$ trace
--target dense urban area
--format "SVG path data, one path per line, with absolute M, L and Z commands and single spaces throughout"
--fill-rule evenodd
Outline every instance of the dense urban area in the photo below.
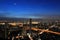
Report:
M 0 38 L 4 40 L 6 39 L 7 40 L 60 40 L 60 20 L 55 20 L 51 19 L 53 20 L 47 20 L 49 19 L 45 20 L 41 21 L 43 20 L 36 21 L 38 20 L 28 19 L 30 20 L 26 21 L 20 22 L 22 21 L 17 22 L 13 21 L 14 22 L 8 21 L 4 20 L 6 21 L 0 21 Z

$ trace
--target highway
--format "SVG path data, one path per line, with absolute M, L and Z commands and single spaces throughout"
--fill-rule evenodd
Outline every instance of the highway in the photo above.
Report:
M 36 28 L 31 28 L 31 29 L 36 31 L 45 32 L 55 34 L 60 35 L 60 32 L 56 32 L 49 30 L 42 29 Z

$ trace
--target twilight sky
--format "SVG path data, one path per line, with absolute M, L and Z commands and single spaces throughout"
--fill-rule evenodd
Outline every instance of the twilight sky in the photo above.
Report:
M 0 16 L 4 16 L 13 17 L 29 17 L 27 18 L 31 17 L 34 18 L 35 17 L 36 18 L 42 16 L 60 16 L 60 1 L 58 0 L 0 0 Z

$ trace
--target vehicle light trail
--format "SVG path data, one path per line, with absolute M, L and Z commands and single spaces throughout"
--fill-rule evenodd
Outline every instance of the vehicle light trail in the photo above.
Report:
M 41 29 L 35 28 L 31 28 L 32 30 L 44 32 L 51 33 L 55 34 L 60 35 L 60 33 L 59 32 L 55 32 L 50 30 Z
M 33 40 L 30 34 L 27 36 L 31 39 L 29 40 Z

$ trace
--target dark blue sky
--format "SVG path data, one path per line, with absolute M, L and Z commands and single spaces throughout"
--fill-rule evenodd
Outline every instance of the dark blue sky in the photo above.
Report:
M 15 17 L 34 17 L 47 16 L 60 16 L 60 1 L 58 0 L 0 0 L 0 16 L 4 16 Z

